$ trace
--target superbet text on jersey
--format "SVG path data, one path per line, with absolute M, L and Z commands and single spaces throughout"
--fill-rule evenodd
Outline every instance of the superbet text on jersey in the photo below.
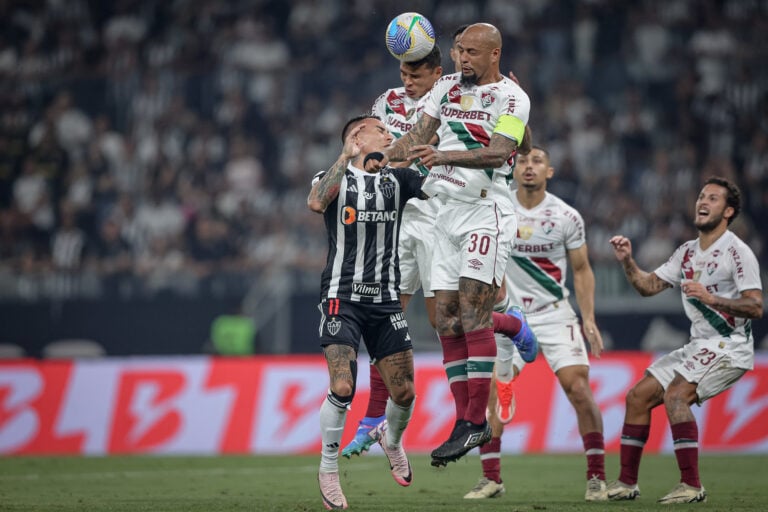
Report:
M 581 215 L 573 208 L 556 196 L 546 192 L 544 200 L 534 208 L 529 210 L 523 207 L 513 192 L 512 199 L 516 211 L 518 226 L 517 235 L 507 273 L 516 275 L 514 280 L 507 279 L 507 292 L 514 304 L 518 304 L 528 313 L 538 311 L 551 304 L 569 297 L 569 291 L 566 286 L 567 264 L 567 251 L 578 248 L 586 243 L 584 225 Z M 514 266 L 515 272 L 509 271 Z
M 482 85 L 465 85 L 461 83 L 461 73 L 443 76 L 436 82 L 425 103 L 422 115 L 428 115 L 441 121 L 438 135 L 440 140 L 439 151 L 464 151 L 488 146 L 493 133 L 520 141 L 529 117 L 530 99 L 520 86 L 505 76 L 498 82 Z M 495 169 L 478 170 L 456 166 L 436 166 L 430 173 L 424 185 L 424 191 L 431 196 L 439 195 L 472 202 L 489 203 L 493 201 L 505 201 L 509 194 L 507 184 L 511 169 L 512 160 Z

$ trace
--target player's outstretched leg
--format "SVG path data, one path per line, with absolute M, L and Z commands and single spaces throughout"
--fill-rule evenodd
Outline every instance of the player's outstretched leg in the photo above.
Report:
M 535 334 L 528 324 L 524 313 L 519 306 L 512 306 L 504 313 L 514 317 L 521 321 L 521 327 L 518 333 L 510 338 L 516 347 L 521 357 L 526 363 L 530 363 L 534 361 L 538 353 L 538 341 Z
M 376 439 L 373 435 L 373 430 L 385 420 L 386 414 L 378 417 L 364 417 L 360 422 L 354 438 L 342 451 L 342 456 L 349 458 L 353 455 L 362 455 L 362 453 L 369 450 L 372 445 L 376 443 Z

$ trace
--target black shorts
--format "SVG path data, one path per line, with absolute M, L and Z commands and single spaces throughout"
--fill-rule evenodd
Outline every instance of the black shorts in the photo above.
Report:
M 321 312 L 320 327 L 320 345 L 324 347 L 333 344 L 351 345 L 358 352 L 361 337 L 373 362 L 387 356 L 412 349 L 412 344 L 404 314 L 400 302 L 392 302 L 376 304 L 364 304 L 332 298 L 323 300 L 318 306 Z

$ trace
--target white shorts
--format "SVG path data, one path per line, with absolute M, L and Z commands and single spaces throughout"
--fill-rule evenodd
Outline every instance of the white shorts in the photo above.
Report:
M 570 366 L 582 365 L 589 366 L 588 353 L 579 320 L 568 300 L 561 300 L 536 313 L 526 313 L 527 322 L 535 334 L 539 343 L 539 350 L 546 360 L 552 371 L 556 373 L 559 369 Z M 500 351 L 508 359 L 509 349 L 500 347 L 497 340 L 497 358 L 501 358 Z M 520 358 L 518 363 L 519 356 L 513 360 L 520 371 L 525 364 Z M 508 345 L 513 345 L 510 339 Z
M 417 207 L 408 202 L 404 208 L 399 236 L 400 293 L 406 295 L 414 295 L 421 287 L 424 297 L 434 297 L 430 281 L 432 261 L 432 252 L 434 245 L 434 234 L 435 218 L 439 204 L 434 198 L 427 200 L 417 200 L 423 204 Z
M 707 340 L 698 339 L 690 341 L 680 348 L 654 361 L 646 371 L 651 375 L 656 378 L 665 390 L 673 380 L 677 372 L 688 382 L 697 384 L 696 390 L 699 404 L 721 393 L 729 388 L 746 373 L 746 369 L 734 366 L 730 353 L 726 347 L 726 343 L 719 339 Z
M 433 290 L 444 290 L 457 291 L 460 277 L 470 278 L 488 284 L 501 284 L 517 227 L 515 214 L 503 214 L 496 205 L 469 203 L 449 198 L 440 206 L 435 225 L 435 245 L 431 278 Z

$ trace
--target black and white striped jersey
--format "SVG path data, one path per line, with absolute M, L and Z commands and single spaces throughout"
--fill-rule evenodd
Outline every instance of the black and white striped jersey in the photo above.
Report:
M 409 199 L 421 196 L 421 186 L 423 178 L 420 173 L 408 168 L 386 168 L 376 174 L 368 173 L 349 165 L 340 184 L 339 195 L 328 207 L 324 214 L 329 244 L 327 263 L 322 275 L 321 286 L 322 299 L 337 298 L 363 303 L 376 303 L 398 301 L 400 277 L 398 259 L 398 243 L 401 211 Z M 314 176 L 313 185 L 327 172 L 323 171 Z

